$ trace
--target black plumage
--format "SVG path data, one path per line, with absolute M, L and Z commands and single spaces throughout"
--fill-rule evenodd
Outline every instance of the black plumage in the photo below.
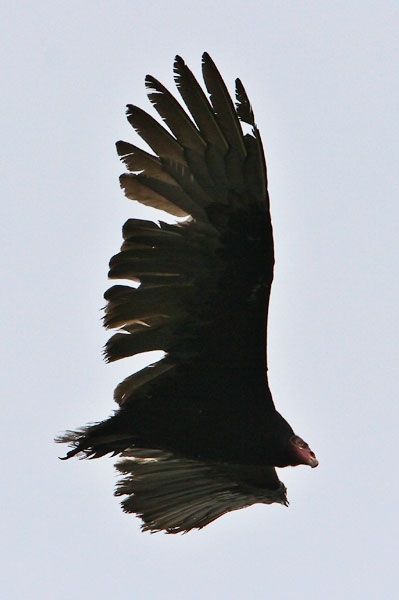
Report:
M 277 477 L 275 467 L 302 464 L 318 466 L 314 453 L 276 410 L 268 387 L 266 350 L 267 312 L 275 262 L 265 162 L 261 139 L 246 92 L 240 80 L 236 80 L 236 107 L 211 57 L 205 52 L 202 65 L 208 98 L 182 59 L 176 56 L 174 70 L 177 87 L 189 112 L 154 77 L 146 76 L 150 99 L 171 133 L 141 109 L 129 105 L 127 115 L 130 123 L 155 152 L 155 156 L 123 141 L 117 143 L 117 151 L 130 172 L 121 176 L 121 185 L 128 197 L 187 220 L 173 225 L 130 218 L 124 226 L 122 250 L 110 260 L 109 278 L 140 282 L 139 288 L 117 284 L 106 291 L 105 327 L 119 329 L 104 347 L 107 362 L 154 349 L 167 352 L 162 360 L 125 379 L 114 391 L 119 408 L 108 420 L 65 434 L 58 440 L 73 445 L 66 458 L 76 455 L 94 458 L 110 453 L 124 457 L 116 466 L 124 476 L 117 488 L 125 511 L 139 514 L 145 530 L 179 532 L 201 527 L 227 512 L 258 502 L 287 504 L 285 485 Z M 253 132 L 243 135 L 240 121 L 250 124 Z

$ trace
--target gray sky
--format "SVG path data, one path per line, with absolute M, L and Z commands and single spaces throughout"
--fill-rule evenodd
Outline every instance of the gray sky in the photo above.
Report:
M 313 600 L 394 598 L 397 578 L 398 499 L 397 466 L 398 260 L 399 256 L 398 149 L 399 4 L 395 1 L 267 1 L 171 2 L 62 0 L 25 2 L 3 0 L 1 30 L 2 107 L 0 112 L 2 149 L 3 266 L 2 399 L 2 539 L 3 597 L 12 599 L 74 598 L 119 599 L 302 599 Z M 291 506 L 257 506 L 225 516 L 202 531 L 182 536 L 140 534 L 138 519 L 123 514 L 112 494 L 116 479 L 112 460 L 59 462 L 63 450 L 51 441 L 62 430 L 107 417 L 113 409 L 112 388 L 136 367 L 139 363 L 103 364 L 100 350 L 107 337 L 100 323 L 109 257 L 119 249 L 122 224 L 127 217 L 148 214 L 122 196 L 116 176 L 122 171 L 113 146 L 116 140 L 138 141 L 123 115 L 129 101 L 148 108 L 142 79 L 149 72 L 172 88 L 172 61 L 179 52 L 199 76 L 201 51 L 210 52 L 231 90 L 236 75 L 241 77 L 248 91 L 264 141 L 268 164 L 277 260 L 270 317 L 269 353 L 271 385 L 277 407 L 319 455 L 320 468 L 285 469 L 278 473 L 287 486 Z

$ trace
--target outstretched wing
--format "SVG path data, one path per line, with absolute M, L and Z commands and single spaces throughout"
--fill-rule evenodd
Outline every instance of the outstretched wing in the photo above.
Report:
M 129 219 L 123 229 L 124 242 L 120 253 L 111 259 L 109 277 L 117 279 L 128 279 L 141 283 L 138 288 L 118 285 L 109 289 L 105 295 L 107 301 L 105 327 L 121 329 L 109 340 L 105 350 L 107 360 L 112 361 L 149 350 L 163 350 L 169 354 L 161 365 L 131 377 L 117 388 L 116 401 L 124 404 L 142 380 L 184 363 L 200 362 L 205 369 L 218 369 L 219 376 L 237 374 L 265 379 L 267 310 L 273 274 L 274 255 L 265 164 L 261 140 L 246 93 L 240 81 L 236 82 L 237 107 L 235 108 L 224 83 L 211 58 L 205 53 L 203 57 L 203 75 L 210 96 L 209 100 L 182 59 L 177 57 L 174 65 L 176 84 L 191 116 L 182 107 L 163 85 L 149 75 L 146 79 L 150 99 L 168 127 L 171 133 L 141 109 L 128 105 L 128 120 L 156 154 L 152 155 L 130 144 L 119 142 L 116 148 L 130 172 L 121 176 L 121 185 L 129 198 L 181 217 L 189 217 L 186 222 L 174 225 Z M 252 133 L 243 134 L 240 120 L 252 126 Z
M 125 476 L 117 485 L 115 496 L 127 496 L 122 502 L 124 512 L 139 514 L 143 522 L 142 531 L 177 533 L 186 532 L 194 528 L 201 528 L 228 512 L 240 509 L 258 503 L 270 504 L 279 503 L 287 506 L 286 487 L 279 481 L 274 467 L 223 464 L 195 461 L 176 457 L 165 452 L 135 448 L 135 451 L 124 453 L 125 459 L 117 463 L 117 469 Z

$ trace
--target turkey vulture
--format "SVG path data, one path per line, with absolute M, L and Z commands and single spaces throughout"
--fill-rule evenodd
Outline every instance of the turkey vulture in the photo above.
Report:
M 128 121 L 153 151 L 153 155 L 127 142 L 117 142 L 117 151 L 128 170 L 119 180 L 128 198 L 185 219 L 173 224 L 131 218 L 124 224 L 122 250 L 110 260 L 109 278 L 132 280 L 137 286 L 116 284 L 106 291 L 105 327 L 118 329 L 105 346 L 105 359 L 110 362 L 148 351 L 164 350 L 164 358 L 127 378 L 116 387 L 114 396 L 119 408 L 107 420 L 66 433 L 57 440 L 73 446 L 65 458 L 76 456 L 95 458 L 111 453 L 123 457 L 116 465 L 123 477 L 117 485 L 116 496 L 124 496 L 122 508 L 141 517 L 143 530 L 177 533 L 203 527 L 225 513 L 257 503 L 288 505 L 285 486 L 278 478 L 275 468 L 302 464 L 317 467 L 316 455 L 275 409 L 267 378 L 266 353 L 267 312 L 273 275 L 274 253 L 265 162 L 261 139 L 247 95 L 241 81 L 237 78 L 235 106 L 210 55 L 203 53 L 202 70 L 209 99 L 181 57 L 177 56 L 174 63 L 175 81 L 186 108 L 152 75 L 145 78 L 149 98 L 169 130 L 137 106 L 127 106 Z M 241 123 L 246 123 L 251 133 L 244 134 Z

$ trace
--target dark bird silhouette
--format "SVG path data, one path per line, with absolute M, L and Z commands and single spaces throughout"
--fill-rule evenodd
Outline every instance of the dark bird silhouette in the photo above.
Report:
M 123 497 L 122 508 L 141 517 L 143 530 L 177 533 L 203 527 L 224 513 L 258 503 L 287 505 L 286 488 L 278 478 L 275 468 L 302 464 L 317 467 L 315 454 L 275 409 L 267 379 L 266 337 L 268 305 L 273 276 L 274 252 L 265 161 L 261 139 L 245 89 L 237 78 L 235 107 L 212 59 L 206 52 L 202 58 L 203 76 L 209 99 L 179 55 L 174 62 L 175 81 L 186 109 L 152 76 L 145 77 L 148 96 L 170 131 L 137 106 L 127 106 L 127 119 L 153 151 L 154 155 L 126 142 L 117 142 L 117 151 L 129 171 L 119 179 L 127 197 L 186 219 L 174 225 L 130 218 L 124 225 L 122 250 L 110 260 L 109 278 L 135 281 L 140 286 L 114 285 L 106 292 L 105 327 L 118 329 L 105 346 L 106 361 L 113 361 L 147 351 L 164 350 L 165 358 L 128 377 L 114 390 L 119 409 L 105 421 L 66 433 L 57 440 L 73 445 L 65 458 L 78 455 L 95 459 L 109 453 L 123 457 L 116 467 L 123 475 L 115 494 Z M 249 125 L 252 132 L 244 135 L 241 123 Z

